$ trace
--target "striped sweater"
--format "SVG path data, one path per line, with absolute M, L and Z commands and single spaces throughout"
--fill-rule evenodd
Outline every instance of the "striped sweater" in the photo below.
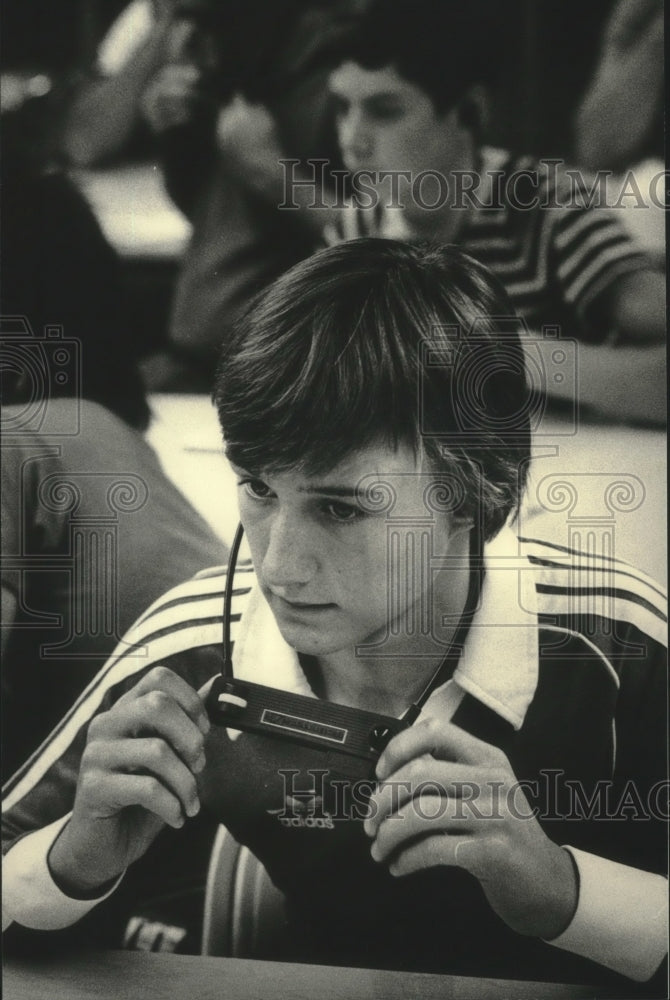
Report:
M 604 206 L 615 203 L 610 192 L 609 201 L 598 207 L 598 189 L 589 178 L 576 171 L 573 177 L 552 161 L 540 161 L 485 146 L 479 175 L 484 178 L 471 197 L 475 207 L 467 213 L 457 239 L 458 245 L 492 270 L 506 288 L 515 310 L 538 333 L 543 325 L 561 326 L 566 336 L 575 336 L 584 341 L 599 342 L 611 331 L 599 325 L 595 308 L 601 295 L 613 286 L 621 276 L 651 266 L 644 252 L 638 247 L 621 220 L 621 211 Z M 404 239 L 412 235 L 400 211 L 377 206 L 374 210 L 363 209 L 353 200 L 343 209 L 336 225 L 328 227 L 325 237 L 330 244 L 367 235 Z

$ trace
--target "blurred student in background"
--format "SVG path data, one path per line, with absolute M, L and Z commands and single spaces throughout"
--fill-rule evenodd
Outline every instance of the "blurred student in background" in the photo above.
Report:
M 665 221 L 665 205 L 662 192 L 664 173 L 664 0 L 618 0 L 613 6 L 603 32 L 600 50 L 592 76 L 573 117 L 573 157 L 576 163 L 590 170 L 618 174 L 610 183 L 629 191 L 628 210 L 623 213 L 627 226 L 653 257 L 660 269 L 664 269 L 666 256 Z M 636 189 L 641 192 L 644 205 L 636 194 Z
M 299 157 L 323 156 L 335 166 L 339 160 L 328 96 L 328 57 L 347 20 L 348 0 L 252 0 L 243 6 L 227 4 L 224 23 L 208 3 L 180 3 L 178 13 L 187 17 L 170 59 L 145 95 L 144 106 L 149 122 L 161 139 L 166 183 L 173 200 L 193 222 L 193 236 L 178 280 L 168 339 L 174 351 L 200 368 L 207 388 L 211 385 L 215 355 L 234 318 L 257 291 L 315 249 L 317 237 L 296 214 L 277 212 L 276 207 L 257 195 L 244 169 L 236 170 L 236 158 L 217 124 L 236 93 L 267 103 L 275 117 L 283 147 Z M 207 83 L 198 62 L 204 59 L 213 72 Z
M 369 234 L 401 239 L 420 237 L 456 243 L 491 268 L 503 283 L 518 313 L 536 330 L 548 324 L 586 343 L 649 348 L 635 354 L 641 370 L 635 376 L 627 362 L 622 370 L 629 406 L 616 414 L 644 420 L 664 421 L 665 280 L 642 247 L 632 238 L 618 211 L 593 206 L 587 180 L 567 174 L 555 161 L 544 162 L 484 145 L 488 89 L 504 54 L 504 6 L 492 0 L 465 5 L 436 0 L 370 0 L 341 45 L 339 64 L 329 76 L 341 154 L 353 181 L 363 183 L 351 199 L 319 207 L 314 164 L 284 164 L 279 132 L 266 108 L 246 104 L 225 120 L 231 146 L 234 142 L 268 200 L 304 208 L 316 229 L 322 227 L 329 243 Z M 581 384 L 586 402 L 591 391 L 599 404 L 607 394 L 587 379 Z
M 119 258 L 105 240 L 89 205 L 67 176 L 46 166 L 47 156 L 37 139 L 49 110 L 30 100 L 3 113 L 2 318 L 0 341 L 2 364 L 2 610 L 3 770 L 8 773 L 29 756 L 87 684 L 127 626 L 167 584 L 182 578 L 185 565 L 195 571 L 226 555 L 225 547 L 162 471 L 157 457 L 142 436 L 150 422 L 150 410 L 139 372 L 136 333 L 124 307 Z M 83 564 L 87 557 L 98 562 L 100 573 Z M 134 491 L 137 499 L 123 508 Z
M 38 750 L 62 717 L 71 710 L 126 631 L 168 587 L 216 562 L 227 563 L 228 549 L 163 472 L 159 459 L 136 426 L 92 401 L 73 398 L 32 398 L 2 408 L 2 762 L 3 782 Z M 134 868 L 113 907 L 92 914 L 77 928 L 56 934 L 49 942 L 44 934 L 19 927 L 3 939 L 5 953 L 33 954 L 47 948 L 61 955 L 66 948 L 126 947 L 145 950 L 175 950 L 196 945 L 183 927 L 186 912 L 196 928 L 202 911 L 207 862 L 217 824 L 207 821 L 191 828 L 188 845 L 164 836 L 154 857 Z M 140 646 L 129 652 L 132 662 L 143 663 L 147 651 Z M 10 344 L 6 342 L 3 361 L 11 362 Z M 71 341 L 59 345 L 71 351 Z M 117 385 L 120 400 L 124 385 Z
M 49 384 L 43 385 L 47 395 L 39 400 L 39 386 L 20 404 L 2 406 L 2 618 L 3 774 L 11 774 L 37 747 L 90 681 L 128 628 L 155 598 L 185 575 L 227 558 L 227 548 L 164 473 L 158 458 L 137 427 L 92 401 L 76 398 L 49 398 Z M 4 343 L 3 361 L 10 365 L 41 345 L 16 341 Z M 70 377 L 79 361 L 70 340 L 54 345 L 71 354 Z M 70 378 L 71 388 L 76 390 L 76 378 Z
M 175 0 L 133 0 L 122 12 L 111 27 L 99 47 L 96 62 L 84 79 L 76 82 L 63 116 L 60 138 L 60 150 L 68 162 L 77 167 L 97 166 L 113 159 L 148 151 L 149 135 L 141 113 L 140 99 L 147 85 L 164 60 L 166 43 L 171 29 Z
M 227 559 L 227 547 L 165 475 L 156 454 L 142 436 L 151 414 L 138 369 L 138 336 L 126 309 L 118 257 L 104 239 L 94 214 L 72 180 L 53 166 L 49 141 L 53 107 L 45 93 L 34 93 L 18 85 L 3 87 L 2 229 L 2 323 L 0 330 L 2 385 L 2 679 L 3 776 L 9 775 L 38 749 L 60 717 L 71 707 L 132 622 L 161 593 L 188 573 Z M 142 941 L 151 933 L 163 934 L 171 915 L 156 900 L 155 886 L 200 910 L 204 870 L 180 875 L 187 887 L 165 876 L 177 868 L 168 843 L 165 855 L 134 873 L 115 909 L 79 928 L 80 943 L 101 947 L 117 943 L 130 919 L 140 921 Z M 27 934 L 4 942 L 5 947 L 31 950 L 36 942 Z M 215 830 L 203 828 L 200 856 L 206 856 Z M 58 952 L 66 944 L 61 936 L 53 945 Z M 182 940 L 177 931 L 167 941 Z
M 465 5 L 424 0 L 417 4 L 406 0 L 371 0 L 345 47 L 343 60 L 329 81 L 337 106 L 338 139 L 349 171 L 370 170 L 382 197 L 389 190 L 382 171 L 409 171 L 412 178 L 423 176 L 422 189 L 414 185 L 400 212 L 380 212 L 373 227 L 389 235 L 437 238 L 462 244 L 501 278 L 517 310 L 533 324 L 561 323 L 569 334 L 597 343 L 615 332 L 621 342 L 642 343 L 664 339 L 664 278 L 653 271 L 614 213 L 593 210 L 570 201 L 572 190 L 563 172 L 482 144 L 487 98 L 483 85 L 490 79 L 491 67 L 500 62 L 500 3 L 488 1 Z M 342 219 L 341 235 L 349 235 L 361 226 L 359 205 L 354 218 Z M 459 185 L 474 184 L 474 198 L 457 201 Z M 514 186 L 494 188 L 516 174 Z
M 58 328 L 81 345 L 80 389 L 84 398 L 92 399 L 117 413 L 119 417 L 143 431 L 148 424 L 150 415 L 138 364 L 141 351 L 141 335 L 126 305 L 119 257 L 105 239 L 98 222 L 86 199 L 65 172 L 54 167 L 50 142 L 53 108 L 49 99 L 26 96 L 8 105 L 3 87 L 2 125 L 3 147 L 1 170 L 3 208 L 0 230 L 2 257 L 0 291 L 4 316 L 24 317 L 28 337 L 42 337 L 46 326 Z M 22 402 L 33 391 L 23 367 L 4 366 L 2 374 L 3 402 Z M 52 397 L 73 394 L 72 385 L 54 379 L 50 389 Z
M 594 170 L 607 169 L 619 171 L 649 158 L 662 161 L 664 156 L 663 100 L 664 94 L 664 0 L 617 0 L 605 27 L 599 56 L 592 79 L 575 115 L 575 161 Z
M 161 160 L 168 194 L 194 225 L 177 284 L 169 334 L 169 351 L 152 365 L 159 385 L 209 388 L 217 350 L 233 318 L 254 293 L 316 247 L 316 234 L 293 214 L 280 214 L 255 192 L 217 126 L 219 117 L 236 93 L 267 102 L 276 117 L 284 146 L 301 158 L 324 156 L 335 165 L 338 157 L 334 126 L 328 112 L 328 56 L 357 0 L 253 0 L 243 5 L 225 0 L 167 0 L 155 4 L 131 3 L 102 46 L 98 70 L 107 74 L 81 89 L 66 116 L 61 146 L 71 163 L 88 166 L 124 149 L 140 118 L 153 136 L 154 149 Z

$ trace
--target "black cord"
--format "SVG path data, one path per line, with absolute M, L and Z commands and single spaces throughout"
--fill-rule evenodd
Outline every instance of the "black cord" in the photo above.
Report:
M 235 570 L 239 551 L 244 532 L 241 522 L 237 528 L 230 553 L 224 597 L 224 624 L 223 661 L 221 673 L 224 678 L 233 679 L 233 672 L 230 637 L 230 617 Z
M 458 664 L 473 617 L 477 609 L 482 586 L 484 570 L 482 555 L 482 543 L 479 525 L 475 523 L 471 529 L 469 551 L 469 579 L 468 590 L 463 610 L 445 655 L 419 696 L 402 717 L 402 722 L 413 725 L 433 691 L 445 680 L 452 676 Z

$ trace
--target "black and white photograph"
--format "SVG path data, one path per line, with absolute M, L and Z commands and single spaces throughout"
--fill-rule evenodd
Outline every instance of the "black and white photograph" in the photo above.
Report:
M 667 642 L 667 369 L 664 0 L 3 0 L 2 13 L 0 228 L 3 984 L 7 1000 L 637 1000 L 668 999 L 669 709 Z

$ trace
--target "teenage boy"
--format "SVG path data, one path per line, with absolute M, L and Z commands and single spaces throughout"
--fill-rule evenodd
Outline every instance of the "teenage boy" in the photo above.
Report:
M 222 357 L 215 397 L 228 454 L 239 476 L 240 513 L 252 556 L 234 572 L 229 621 L 236 678 L 396 717 L 431 691 L 416 722 L 389 742 L 379 761 L 370 800 L 354 785 L 339 803 L 322 756 L 283 740 L 210 724 L 202 699 L 222 665 L 222 573 L 204 574 L 153 604 L 125 641 L 147 651 L 139 662 L 123 645 L 36 757 L 7 785 L 4 820 L 6 917 L 30 927 L 53 928 L 73 922 L 113 890 L 125 869 L 151 848 L 162 827 L 186 830 L 202 807 L 257 853 L 285 895 L 294 957 L 315 961 L 599 983 L 640 980 L 648 992 L 665 952 L 665 723 L 664 614 L 657 585 L 623 563 L 517 537 L 511 527 L 528 471 L 531 429 L 522 350 L 505 294 L 486 269 L 457 250 L 372 239 L 327 248 L 278 279 L 247 314 Z

